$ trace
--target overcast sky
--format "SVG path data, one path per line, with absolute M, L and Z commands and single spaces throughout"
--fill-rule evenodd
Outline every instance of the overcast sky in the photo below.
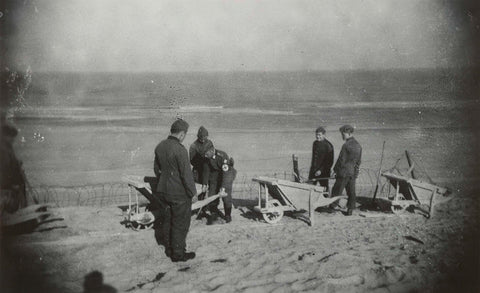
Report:
M 3 15 L 16 27 L 9 36 L 10 62 L 31 65 L 34 71 L 163 71 L 300 70 L 360 69 L 464 66 L 472 62 L 471 55 L 474 49 L 471 32 L 475 24 L 475 16 L 460 7 L 451 7 L 450 3 L 457 1 L 417 0 L 172 0 L 54 0 L 28 1 Z

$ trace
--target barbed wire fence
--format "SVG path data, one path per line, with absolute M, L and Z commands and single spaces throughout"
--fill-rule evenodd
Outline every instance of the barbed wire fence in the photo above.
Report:
M 28 188 L 28 191 L 37 199 L 39 203 L 47 203 L 58 207 L 77 206 L 96 206 L 123 205 L 128 203 L 129 199 L 129 188 L 126 183 L 118 182 L 110 183 L 81 186 L 36 186 Z M 262 176 L 288 180 L 293 181 L 294 176 L 292 171 L 285 171 L 281 172 L 274 172 L 240 173 L 237 177 L 234 183 L 232 196 L 235 202 L 240 205 L 250 205 L 257 202 L 258 183 L 252 181 L 252 178 Z M 378 170 L 365 168 L 361 168 L 356 186 L 357 196 L 372 197 L 377 183 Z M 384 177 L 380 177 L 379 186 L 377 197 L 386 196 L 389 192 L 388 184 Z M 300 169 L 300 174 L 304 179 L 308 173 L 308 169 Z M 146 199 L 139 195 L 139 199 L 145 202 Z M 332 180 L 330 184 L 331 188 L 334 180 Z

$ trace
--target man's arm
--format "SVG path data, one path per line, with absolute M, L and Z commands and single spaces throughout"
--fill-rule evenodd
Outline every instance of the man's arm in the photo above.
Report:
M 191 165 L 195 165 L 196 155 L 197 157 L 197 152 L 195 147 L 194 144 L 192 144 L 189 149 L 189 157 Z
M 347 158 L 346 149 L 345 144 L 343 145 L 338 158 L 335 164 L 334 171 L 338 176 L 342 176 L 344 172 L 343 171 L 344 167 L 345 169 L 345 165 Z
M 159 176 L 160 178 L 161 171 L 161 167 L 157 156 L 155 153 L 154 160 L 154 172 L 158 180 Z
M 180 151 L 177 155 L 176 157 L 178 169 L 180 176 L 181 181 L 186 191 L 188 197 L 193 198 L 197 193 L 194 181 L 193 176 L 188 158 L 188 153 L 187 151 L 183 146 Z
M 362 153 L 362 149 L 360 145 L 359 144 L 355 150 L 355 156 L 356 160 L 354 168 L 355 176 L 356 177 L 358 177 L 361 161 Z
M 317 148 L 315 141 L 312 146 L 312 154 L 311 165 L 309 175 L 309 179 L 312 179 L 314 176 L 315 178 L 315 173 L 318 169 L 318 163 L 317 165 L 318 155 L 318 146 Z

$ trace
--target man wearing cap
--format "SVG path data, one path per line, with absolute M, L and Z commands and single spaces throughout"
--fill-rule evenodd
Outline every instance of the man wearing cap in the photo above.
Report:
M 157 191 L 155 194 L 160 203 L 163 207 L 163 216 L 162 231 L 166 254 L 170 257 L 173 262 L 186 261 L 195 257 L 195 252 L 186 252 L 186 237 L 190 226 L 192 198 L 196 195 L 196 189 L 189 163 L 188 153 L 186 149 L 182 144 L 188 130 L 189 124 L 183 120 L 177 119 L 171 126 L 170 134 L 168 138 L 159 143 L 155 149 L 154 171 L 158 179 Z
M 205 161 L 205 156 L 204 158 L 205 153 L 209 148 L 213 147 L 213 143 L 208 139 L 208 130 L 204 126 L 200 126 L 197 135 L 197 140 L 192 143 L 189 150 L 190 158 L 190 162 L 192 166 L 192 171 L 194 175 L 195 182 L 202 184 L 203 180 L 203 173 L 202 175 L 203 168 L 203 164 Z M 208 187 L 206 185 L 202 185 L 202 192 L 206 192 Z
M 350 216 L 355 208 L 356 195 L 355 190 L 356 179 L 359 173 L 359 169 L 361 162 L 362 149 L 360 145 L 353 136 L 354 128 L 349 125 L 344 125 L 339 129 L 343 139 L 345 142 L 343 145 L 340 153 L 334 168 L 334 171 L 336 175 L 336 180 L 332 190 L 332 196 L 340 196 L 345 188 L 348 196 L 347 209 L 346 215 Z
M 0 155 L 0 214 L 4 211 L 12 213 L 19 209 L 27 206 L 25 183 L 25 179 L 21 161 L 17 158 L 13 148 L 13 144 L 18 132 L 16 128 L 6 123 L 1 126 Z
M 312 151 L 312 157 L 310 170 L 308 179 L 312 182 L 319 182 L 320 186 L 324 186 L 327 192 L 329 189 L 329 184 L 328 179 L 331 175 L 331 168 L 333 164 L 334 156 L 334 149 L 332 144 L 326 139 L 325 135 L 326 131 L 323 127 L 318 127 L 316 130 L 316 139 L 313 144 Z
M 203 183 L 209 185 L 209 196 L 215 195 L 221 192 L 225 192 L 226 196 L 222 198 L 225 214 L 225 220 L 227 223 L 231 222 L 232 200 L 232 195 L 233 183 L 237 172 L 233 166 L 235 161 L 223 151 L 217 150 L 212 146 L 205 154 L 206 160 L 203 167 L 204 181 Z M 215 214 L 221 214 L 218 210 L 219 198 L 209 205 L 211 213 L 215 218 Z

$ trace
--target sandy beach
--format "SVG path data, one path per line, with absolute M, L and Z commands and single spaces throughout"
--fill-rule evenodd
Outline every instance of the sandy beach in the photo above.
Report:
M 76 109 L 73 105 L 36 107 L 18 114 L 14 121 L 21 130 L 16 147 L 34 191 L 42 193 L 41 202 L 53 203 L 53 220 L 38 226 L 33 233 L 3 236 L 2 281 L 6 292 L 89 292 L 82 287 L 87 276 L 103 276 L 103 281 L 120 292 L 450 292 L 471 292 L 478 287 L 478 183 L 477 153 L 475 147 L 477 101 L 472 97 L 467 102 L 452 98 L 455 93 L 444 90 L 439 103 L 432 96 L 430 102 L 412 103 L 424 90 L 422 85 L 434 82 L 440 87 L 441 79 L 431 80 L 423 70 L 415 73 L 420 80 L 415 91 L 410 90 L 413 78 L 407 71 L 387 73 L 381 88 L 363 79 L 365 73 L 336 73 L 341 77 L 351 76 L 354 84 L 359 83 L 358 90 L 371 85 L 373 91 L 383 91 L 373 101 L 368 97 L 346 99 L 346 103 L 334 104 L 326 97 L 339 88 L 338 81 L 323 73 L 271 75 L 255 74 L 238 74 L 242 78 L 238 86 L 246 89 L 258 76 L 266 80 L 274 94 L 256 102 L 252 97 L 265 94 L 262 86 L 252 90 L 250 103 L 259 103 L 258 109 L 239 104 L 241 97 L 233 96 L 215 100 L 200 94 L 183 106 L 162 109 L 145 107 L 154 99 L 142 98 L 134 106 L 117 105 L 121 100 L 95 92 L 87 94 L 90 100 Z M 200 124 L 207 127 L 216 146 L 234 157 L 238 173 L 233 195 L 236 204 L 232 223 L 209 225 L 192 217 L 191 228 L 187 238 L 188 249 L 196 252 L 198 257 L 186 263 L 172 263 L 157 243 L 154 230 L 135 232 L 123 226 L 124 215 L 120 206 L 128 200 L 127 186 L 120 181 L 123 175 L 152 176 L 153 150 L 156 144 L 167 136 L 168 127 L 178 111 L 192 126 L 183 145 L 189 147 Z M 320 124 L 327 128 L 327 137 L 335 147 L 335 160 L 343 143 L 338 132 L 338 126 L 355 121 L 355 136 L 364 149 L 357 189 L 359 206 L 354 217 L 345 217 L 340 210 L 331 213 L 323 209 L 315 213 L 315 226 L 311 227 L 301 220 L 286 216 L 276 225 L 267 224 L 249 206 L 256 193 L 251 179 L 257 175 L 291 178 L 293 153 L 299 157 L 300 173 L 305 176 L 309 168 L 314 129 Z M 373 217 L 362 217 L 362 205 L 373 196 L 383 140 L 386 144 L 382 171 L 396 166 L 406 173 L 405 150 L 411 151 L 417 173 L 453 191 L 450 201 L 437 205 L 435 216 L 431 220 L 417 214 L 393 215 L 388 205 L 381 210 L 368 211 Z M 315 80 L 333 83 L 320 99 L 312 94 L 303 100 L 300 94 L 301 82 L 310 85 Z M 288 96 L 275 92 L 275 88 L 293 78 L 298 82 L 298 103 L 276 103 L 288 101 Z M 203 75 L 184 75 L 195 86 L 206 88 L 218 78 L 229 78 L 230 74 Z M 379 198 L 380 203 L 387 192 L 383 178 Z M 178 76 L 160 74 L 151 77 L 175 80 Z M 93 77 L 87 74 L 69 76 L 74 80 Z M 106 75 L 101 78 L 121 79 L 124 75 Z M 131 84 L 137 86 L 146 77 L 141 75 Z M 391 93 L 403 96 L 401 103 Z M 47 96 L 59 102 L 62 96 Z M 372 72 L 377 79 L 382 72 Z M 160 95 L 164 88 L 154 89 Z M 62 78 L 56 75 L 45 80 Z M 192 91 L 191 84 L 184 89 Z
M 50 216 L 42 224 L 8 227 L 8 219 L 0 219 L 0 293 L 227 292 L 473 292 L 480 292 L 480 114 L 480 6 L 477 1 L 315 0 L 240 0 L 181 1 L 77 0 L 24 1 L 6 0 L 0 3 L 0 124 L 8 158 L 2 162 L 1 196 L 26 188 L 30 200 L 49 205 Z M 190 125 L 182 128 L 182 142 L 187 151 L 197 138 L 197 132 L 202 125 L 217 150 L 225 151 L 237 172 L 232 191 L 234 206 L 231 223 L 200 221 L 192 214 L 186 248 L 197 256 L 185 263 L 173 263 L 159 244 L 158 229 L 135 231 L 125 226 L 125 211 L 131 194 L 124 176 L 154 176 L 155 147 L 169 136 L 172 123 L 180 117 Z M 355 143 L 356 207 L 353 215 L 345 216 L 346 200 L 342 199 L 338 208 L 320 208 L 313 212 L 314 227 L 289 212 L 276 224 L 268 224 L 253 208 L 257 200 L 259 176 L 306 182 L 315 152 L 316 129 L 322 128 L 333 149 L 333 161 L 343 161 L 344 138 L 352 134 L 361 148 Z M 423 188 L 421 196 L 451 191 L 446 202 L 438 202 L 431 218 L 409 211 L 394 214 L 388 196 L 409 189 L 405 181 L 394 187 L 382 173 L 387 171 L 444 188 Z M 336 167 L 337 178 L 330 178 L 330 188 L 342 175 L 348 183 L 349 177 Z M 309 200 L 301 199 L 307 207 L 327 199 L 313 200 L 311 189 Z M 180 169 L 188 171 L 188 160 L 184 157 Z M 347 135 L 338 130 L 349 124 Z M 370 205 L 375 193 L 377 206 Z M 170 185 L 164 192 L 175 193 Z M 171 158 L 171 151 L 160 153 Z M 298 161 L 298 174 L 293 174 Z
M 30 234 L 10 236 L 3 239 L 5 256 L 2 271 L 10 277 L 3 283 L 13 285 L 14 290 L 2 292 L 41 292 L 82 292 L 84 279 L 87 274 L 97 271 L 103 275 L 104 283 L 121 292 L 419 292 L 473 292 L 478 280 L 474 270 L 478 264 L 478 200 L 472 196 L 479 190 L 471 190 L 469 194 L 454 194 L 451 200 L 436 206 L 435 216 L 431 219 L 415 214 L 394 215 L 387 210 L 363 211 L 361 207 L 353 217 L 345 217 L 339 209 L 332 212 L 321 210 L 315 213 L 315 226 L 311 227 L 301 220 L 286 215 L 278 224 L 268 224 L 247 207 L 237 206 L 233 212 L 233 222 L 226 224 L 220 222 L 206 226 L 206 219 L 198 220 L 193 215 L 191 228 L 187 240 L 188 249 L 197 252 L 195 260 L 184 263 L 172 263 L 155 240 L 154 230 L 136 232 L 122 226 L 123 214 L 119 206 L 101 207 L 75 207 L 53 208 L 55 221 L 43 224 Z M 367 213 L 371 217 L 362 217 L 363 213 Z

